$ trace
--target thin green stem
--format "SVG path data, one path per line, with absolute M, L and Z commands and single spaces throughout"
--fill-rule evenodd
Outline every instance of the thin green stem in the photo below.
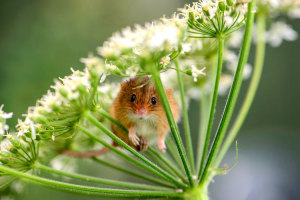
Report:
M 149 190 L 160 191 L 165 190 L 170 191 L 170 189 L 168 189 L 160 187 L 151 186 L 147 185 L 130 183 L 131 182 L 116 181 L 107 179 L 91 177 L 91 176 L 84 175 L 73 173 L 66 172 L 54 169 L 46 166 L 39 163 L 37 163 L 33 166 L 37 169 L 48 172 L 72 178 L 82 180 L 89 182 L 99 183 L 102 184 L 114 186 L 123 187 L 133 189 Z
M 203 151 L 204 147 L 206 134 L 207 130 L 208 119 L 207 115 L 209 111 L 208 109 L 209 107 L 209 95 L 206 94 L 204 90 L 202 90 L 199 106 L 200 109 L 199 114 L 200 112 L 200 117 L 199 130 L 198 139 L 197 158 L 197 174 L 198 174 L 200 169 L 201 159 L 203 155 Z
M 247 19 L 244 37 L 241 51 L 239 59 L 238 66 L 235 73 L 233 83 L 229 93 L 224 112 L 215 137 L 211 148 L 209 154 L 203 173 L 200 180 L 200 184 L 202 184 L 206 181 L 208 170 L 211 166 L 211 165 L 214 160 L 222 142 L 228 126 L 232 115 L 240 89 L 242 81 L 243 75 L 244 67 L 247 61 L 250 49 L 251 43 L 252 29 L 254 20 L 255 10 L 255 0 L 252 0 L 248 6 L 248 10 Z
M 185 170 L 181 161 L 181 159 L 175 144 L 173 140 L 168 136 L 166 138 L 166 143 L 168 150 L 168 151 L 177 165 L 183 174 L 184 172 L 185 174 Z
M 128 133 L 128 131 L 126 127 L 125 127 L 115 119 L 108 113 L 103 109 L 98 109 L 97 112 L 98 112 L 106 118 L 115 124 L 125 132 Z
M 188 156 L 190 163 L 191 173 L 194 174 L 195 172 L 194 156 L 193 151 L 193 146 L 191 136 L 189 121 L 187 106 L 185 101 L 185 97 L 184 88 L 183 82 L 181 74 L 179 70 L 180 70 L 179 65 L 177 57 L 174 61 L 177 71 L 177 77 L 180 90 L 181 101 L 182 105 L 182 109 L 184 125 L 186 141 L 187 150 Z
M 205 141 L 206 136 L 209 113 L 209 109 L 211 106 L 213 96 L 213 92 L 211 89 L 211 92 L 207 92 L 205 88 L 201 88 L 201 96 L 199 104 L 200 112 L 199 110 L 200 115 L 199 132 L 198 136 L 197 161 L 197 173 L 198 175 L 200 169 L 201 159 L 203 155 L 203 152 Z M 210 84 L 210 88 L 214 88 L 215 86 L 215 81 L 216 77 L 215 75 L 217 72 L 218 59 L 216 59 L 214 55 L 210 58 L 211 62 L 211 69 L 209 72 L 210 81 L 209 79 Z
M 142 152 L 144 153 L 142 154 L 146 156 L 144 157 L 146 157 L 161 168 L 167 172 L 174 177 L 178 178 L 176 174 L 169 168 L 168 168 L 166 164 L 156 156 L 153 154 L 149 152 L 151 151 Z
M 226 153 L 236 137 L 245 119 L 252 104 L 257 91 L 258 86 L 260 81 L 263 69 L 264 60 L 265 54 L 265 32 L 266 18 L 264 14 L 260 12 L 257 16 L 256 20 L 257 26 L 257 34 L 258 38 L 257 42 L 255 60 L 253 75 L 251 79 L 249 87 L 243 103 L 234 123 L 221 149 L 219 154 L 216 159 L 215 164 L 216 168 L 219 165 L 223 158 Z
M 123 168 L 117 165 L 115 165 L 109 162 L 107 162 L 103 160 L 93 157 L 92 159 L 96 162 L 100 164 L 104 165 L 110 168 L 110 169 L 114 169 L 116 170 L 132 176 L 134 176 L 138 178 L 142 179 L 155 184 L 169 188 L 174 188 L 174 186 L 164 182 L 161 180 L 156 179 L 152 177 L 138 173 L 139 172 L 129 170 L 125 168 Z
M 144 164 L 137 160 L 136 160 L 118 149 L 112 146 L 105 142 L 101 139 L 97 137 L 86 129 L 80 126 L 78 126 L 78 129 L 89 136 L 90 137 L 104 146 L 108 148 L 113 152 L 130 162 L 134 164 L 136 166 L 140 167 L 140 168 L 145 170 L 159 177 L 169 181 L 169 179 L 160 173 L 155 170 L 150 166 Z
M 151 73 L 153 78 L 163 106 L 169 123 L 170 128 L 176 144 L 179 153 L 188 178 L 189 182 L 192 187 L 194 186 L 194 182 L 191 173 L 190 169 L 188 165 L 186 153 L 180 136 L 177 125 L 173 116 L 169 102 L 165 91 L 162 83 L 160 77 L 159 73 L 154 64 L 150 64 L 151 69 Z
M 182 196 L 182 193 L 178 193 L 163 191 L 154 191 L 132 190 L 113 189 L 107 188 L 102 188 L 87 186 L 78 185 L 74 184 L 66 183 L 59 181 L 52 180 L 36 176 L 28 173 L 24 173 L 4 166 L 0 165 L 0 171 L 5 172 L 7 173 L 26 180 L 33 183 L 53 188 L 58 189 L 71 191 L 76 192 L 76 191 L 81 192 L 87 192 L 108 194 L 127 195 L 134 195 L 144 197 L 178 197 Z
M 169 162 L 171 161 L 169 161 L 158 152 L 151 147 L 149 147 L 148 150 L 149 152 L 159 158 L 159 160 L 161 160 L 172 172 L 176 174 L 176 176 L 178 176 L 182 181 L 186 182 L 186 178 Z
M 115 141 L 121 146 L 132 154 L 139 159 L 145 163 L 147 167 L 147 169 L 151 169 L 152 173 L 159 175 L 162 177 L 163 177 L 172 182 L 179 187 L 185 189 L 187 188 L 187 186 L 179 181 L 163 170 L 146 158 L 140 154 L 135 150 L 110 131 L 100 123 L 98 121 L 91 113 L 87 112 L 85 116 L 86 116 L 87 119 L 102 131 L 111 138 Z M 100 139 L 89 132 L 84 132 L 89 136 L 97 141 Z
M 198 179 L 199 179 L 202 173 L 209 145 L 210 138 L 212 129 L 213 122 L 215 111 L 217 101 L 219 85 L 222 69 L 223 56 L 224 44 L 224 40 L 225 39 L 221 38 L 217 41 L 219 42 L 218 53 L 218 65 L 217 70 L 214 87 L 212 102 L 211 104 L 209 117 L 206 134 L 204 146 L 202 156 L 200 167 L 198 174 Z

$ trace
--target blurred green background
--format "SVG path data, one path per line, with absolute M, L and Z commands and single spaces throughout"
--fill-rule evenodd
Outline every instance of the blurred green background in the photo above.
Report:
M 46 93 L 55 78 L 68 75 L 71 67 L 76 69 L 84 67 L 78 60 L 87 56 L 89 52 L 95 53 L 96 47 L 101 45 L 112 33 L 128 25 L 140 24 L 160 17 L 165 14 L 170 16 L 178 8 L 191 1 L 178 0 L 52 0 L 20 0 L 0 1 L 0 105 L 5 104 L 4 111 L 14 111 L 14 118 L 8 122 L 13 127 L 20 116 L 26 112 L 28 106 L 34 105 L 36 100 Z M 300 51 L 300 39 L 295 42 L 285 42 L 278 48 L 267 48 L 264 72 L 259 90 L 251 110 L 238 138 L 239 148 L 239 160 L 237 165 L 227 176 L 218 176 L 210 188 L 211 200 L 254 200 L 287 200 L 300 199 L 299 184 L 300 122 L 299 116 L 300 110 L 299 101 L 300 95 L 299 91 L 300 71 L 299 59 Z M 25 189 L 25 194 L 19 197 L 18 199 L 68 199 L 88 199 L 90 198 L 60 192 L 35 186 L 29 185 Z M 286 19 L 300 34 L 300 20 L 292 21 Z M 235 152 L 233 147 L 225 160 L 230 164 L 234 159 Z M 101 176 L 102 168 L 88 168 Z M 198 107 L 195 101 L 191 106 Z M 248 85 L 246 81 L 243 90 Z M 190 115 L 197 115 L 191 111 Z M 220 107 L 217 112 L 222 112 Z M 192 127 L 195 131 L 198 127 Z

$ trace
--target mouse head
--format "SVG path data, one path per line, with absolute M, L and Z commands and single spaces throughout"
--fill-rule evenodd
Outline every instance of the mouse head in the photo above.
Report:
M 121 90 L 119 96 L 119 98 L 121 105 L 125 106 L 130 109 L 129 111 L 130 117 L 139 120 L 146 119 L 153 114 L 155 115 L 161 114 L 165 114 L 155 85 L 152 80 L 148 77 L 137 77 L 129 80 L 125 82 L 121 83 Z M 171 95 L 172 91 L 170 89 L 166 91 L 167 95 Z

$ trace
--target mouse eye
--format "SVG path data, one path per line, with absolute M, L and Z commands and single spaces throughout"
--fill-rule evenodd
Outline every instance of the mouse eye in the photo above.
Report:
M 132 94 L 131 98 L 131 102 L 134 102 L 136 98 L 136 95 L 134 94 Z
M 152 104 L 155 105 L 156 103 L 156 99 L 157 98 L 153 97 L 151 99 Z

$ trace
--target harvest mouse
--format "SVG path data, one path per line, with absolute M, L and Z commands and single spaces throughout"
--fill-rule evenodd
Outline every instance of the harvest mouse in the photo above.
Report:
M 119 93 L 111 106 L 110 111 L 111 116 L 114 118 L 129 130 L 129 135 L 113 123 L 111 125 L 113 133 L 115 134 L 125 142 L 138 150 L 143 150 L 147 149 L 149 139 L 150 140 L 157 139 L 157 147 L 161 152 L 165 152 L 165 137 L 169 130 L 170 129 L 166 115 L 155 85 L 149 77 L 145 76 L 146 77 L 137 77 L 121 83 L 121 88 Z M 179 110 L 178 105 L 172 95 L 172 89 L 166 89 L 167 98 L 168 98 L 175 121 L 178 121 L 179 117 Z

